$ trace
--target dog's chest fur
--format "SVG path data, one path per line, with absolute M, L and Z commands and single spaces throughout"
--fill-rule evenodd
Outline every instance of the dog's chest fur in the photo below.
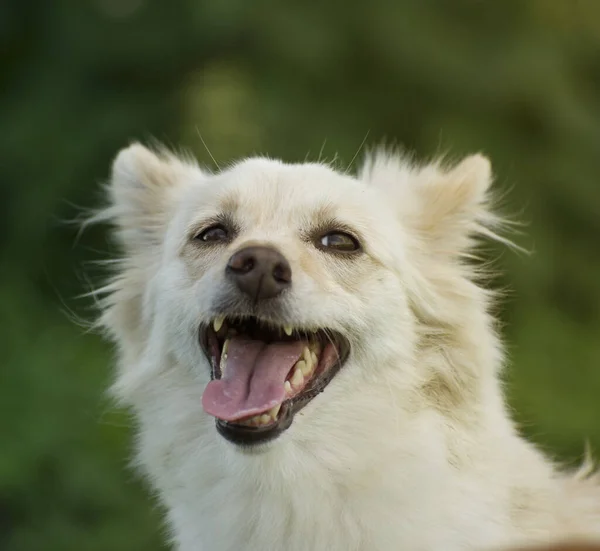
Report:
M 160 489 L 167 502 L 171 523 L 180 551 L 286 550 L 293 551 L 321 550 L 336 551 L 398 550 L 475 549 L 514 537 L 498 501 L 486 500 L 478 490 L 482 484 L 449 475 L 450 465 L 440 466 L 434 458 L 414 457 L 395 462 L 387 460 L 359 472 L 332 471 L 326 461 L 320 463 L 318 454 L 296 453 L 295 461 L 283 453 L 245 456 L 239 453 L 219 453 L 222 443 L 218 441 L 195 457 L 194 463 L 176 461 L 168 466 L 160 480 Z

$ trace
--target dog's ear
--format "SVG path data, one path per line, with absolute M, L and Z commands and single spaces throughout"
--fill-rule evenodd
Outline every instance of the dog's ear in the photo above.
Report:
M 127 251 L 141 251 L 161 242 L 174 204 L 178 195 L 184 187 L 201 175 L 200 169 L 191 163 L 180 159 L 165 151 L 154 152 L 141 145 L 136 143 L 120 151 L 113 163 L 108 189 L 110 206 L 100 216 L 113 222 L 117 228 L 117 236 Z
M 464 253 L 472 244 L 472 240 L 476 235 L 488 233 L 490 226 L 494 225 L 495 219 L 488 207 L 488 194 L 492 179 L 491 165 L 486 157 L 478 154 L 467 157 L 454 167 L 448 169 L 437 165 L 431 165 L 420 170 L 414 182 L 414 189 L 418 208 L 412 220 L 421 235 L 432 244 L 437 252 L 451 256 Z
M 379 152 L 366 163 L 361 173 L 362 179 L 381 189 L 392 198 L 403 223 L 426 243 L 427 250 L 435 254 L 459 256 L 469 249 L 475 236 L 482 234 L 493 235 L 491 229 L 497 220 L 488 208 L 489 190 L 492 180 L 491 166 L 487 158 L 478 154 L 467 157 L 455 166 L 448 167 L 439 162 L 420 167 L 400 155 Z

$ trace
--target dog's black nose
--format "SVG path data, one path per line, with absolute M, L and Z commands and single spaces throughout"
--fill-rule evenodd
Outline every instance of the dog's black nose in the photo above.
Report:
M 279 252 L 273 248 L 264 246 L 251 246 L 235 252 L 228 261 L 226 272 L 242 292 L 248 295 L 255 301 L 273 298 L 291 286 L 292 278 L 291 268 L 285 257 Z

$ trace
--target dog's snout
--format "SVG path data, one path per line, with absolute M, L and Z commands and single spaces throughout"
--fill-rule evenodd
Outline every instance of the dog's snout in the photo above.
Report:
M 232 255 L 227 264 L 226 273 L 235 283 L 240 291 L 250 296 L 254 301 L 276 297 L 291 285 L 292 279 L 292 272 L 288 261 L 280 252 L 273 248 L 265 246 L 251 246 L 240 250 Z

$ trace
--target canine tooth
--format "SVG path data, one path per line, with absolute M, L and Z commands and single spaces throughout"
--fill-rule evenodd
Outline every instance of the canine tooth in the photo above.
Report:
M 226 339 L 224 342 L 222 349 L 222 355 L 227 355 L 229 343 L 229 339 Z
M 222 327 L 225 320 L 225 316 L 219 316 L 214 319 L 213 324 L 214 331 L 218 333 L 221 328 Z
M 308 347 L 304 347 L 303 352 L 303 357 L 304 361 L 308 364 L 311 363 L 311 353 Z
M 290 381 L 285 380 L 284 387 L 286 394 L 290 395 L 293 393 Z
M 291 336 L 293 331 L 293 329 L 291 325 L 285 325 L 283 328 L 287 336 Z
M 260 423 L 263 424 L 268 424 L 271 420 L 271 419 L 270 415 L 266 414 L 262 414 L 260 417 Z
M 313 364 L 313 367 L 316 367 L 318 364 L 318 358 L 315 352 L 311 352 L 311 360 Z
M 281 408 L 281 404 L 278 404 L 278 405 L 272 408 L 269 412 L 270 417 L 274 420 L 276 419 Z
M 297 388 L 301 386 L 302 385 L 304 381 L 304 377 L 300 368 L 296 368 L 293 375 L 291 382 L 292 386 Z

